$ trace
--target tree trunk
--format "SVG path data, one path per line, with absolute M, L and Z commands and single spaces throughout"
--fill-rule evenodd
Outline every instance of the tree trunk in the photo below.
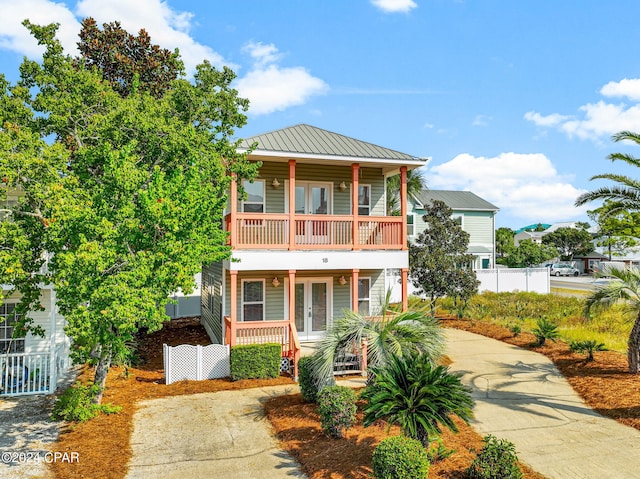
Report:
M 417 427 L 417 438 L 422 444 L 425 449 L 428 449 L 430 443 L 429 439 L 429 435 L 426 429 L 420 424 L 418 424 Z
M 107 375 L 110 367 L 111 359 L 111 354 L 104 351 L 104 349 L 100 352 L 100 356 L 96 368 L 94 379 L 94 384 L 98 386 L 99 390 L 97 394 L 93 397 L 92 402 L 95 404 L 100 404 L 101 402 L 105 386 Z
M 636 374 L 640 372 L 640 312 L 636 319 L 629 337 L 628 342 L 628 355 L 629 373 Z

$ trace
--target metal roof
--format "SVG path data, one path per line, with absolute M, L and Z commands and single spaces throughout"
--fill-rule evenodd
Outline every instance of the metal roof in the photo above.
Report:
M 305 124 L 300 124 L 281 129 L 244 139 L 239 148 L 247 149 L 254 143 L 259 144 L 252 154 L 260 154 L 260 152 L 278 152 L 294 154 L 317 155 L 371 159 L 390 160 L 401 163 L 409 161 L 424 161 L 417 157 L 322 129 Z
M 416 199 L 425 207 L 434 200 L 438 200 L 444 202 L 447 206 L 453 210 L 469 210 L 492 211 L 499 211 L 498 207 L 469 191 L 438 190 L 425 189 L 416 195 Z

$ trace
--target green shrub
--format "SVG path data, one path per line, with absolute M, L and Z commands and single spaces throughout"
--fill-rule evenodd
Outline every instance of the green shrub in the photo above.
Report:
M 95 385 L 91 386 L 84 386 L 80 382 L 76 382 L 76 384 L 66 389 L 62 395 L 58 397 L 53 407 L 51 416 L 53 420 L 63 420 L 71 422 L 83 422 L 93 418 L 101 413 L 110 414 L 116 413 L 121 410 L 121 406 L 115 406 L 111 404 L 94 404 L 91 402 L 93 398 L 99 391 L 99 387 Z
M 313 377 L 311 365 L 313 358 L 309 356 L 301 357 L 298 363 L 298 377 L 299 385 L 303 399 L 307 402 L 312 403 L 316 402 L 317 400 L 318 389 Z
M 536 346 L 543 346 L 547 340 L 555 341 L 559 336 L 559 332 L 558 327 L 556 323 L 544 317 L 537 319 L 536 326 L 532 331 L 532 332 L 536 338 Z
M 596 351 L 605 351 L 607 350 L 604 343 L 600 343 L 595 340 L 586 340 L 582 341 L 570 341 L 570 350 L 573 352 L 578 352 L 587 354 L 586 362 L 587 361 L 589 362 L 594 360 L 594 355 L 592 354 Z
M 230 353 L 230 360 L 231 376 L 232 380 L 266 378 L 274 378 L 278 377 L 280 373 L 281 345 L 276 343 L 266 343 L 268 344 L 242 345 L 232 347 Z
M 431 464 L 439 462 L 449 457 L 456 452 L 456 450 L 447 448 L 444 444 L 441 438 L 437 438 L 430 446 L 427 451 L 427 455 L 428 459 Z
M 427 454 L 420 441 L 404 436 L 395 436 L 383 440 L 375 449 L 373 454 L 372 463 L 373 474 L 376 479 L 425 479 L 428 474 L 430 464 L 428 459 Z
M 484 446 L 473 461 L 467 472 L 467 479 L 520 479 L 524 476 L 518 465 L 518 461 L 514 445 L 509 441 L 502 439 L 498 439 L 492 435 L 488 435 L 483 438 Z
M 513 323 L 515 324 L 509 324 L 508 328 L 513 335 L 513 337 L 516 337 L 521 333 L 522 329 L 521 325 Z
M 357 409 L 356 402 L 357 398 L 355 392 L 350 388 L 343 386 L 330 386 L 324 388 L 317 394 L 318 412 L 320 414 L 322 426 L 325 432 L 330 436 L 335 438 L 339 438 L 343 437 L 343 430 L 350 428 L 355 422 Z

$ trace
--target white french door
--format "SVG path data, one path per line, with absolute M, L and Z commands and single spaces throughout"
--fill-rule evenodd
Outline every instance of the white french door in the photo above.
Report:
M 331 278 L 310 278 L 296 280 L 295 289 L 295 320 L 296 326 L 300 340 L 311 340 L 316 339 L 322 335 L 326 330 L 331 317 L 331 287 L 332 283 Z

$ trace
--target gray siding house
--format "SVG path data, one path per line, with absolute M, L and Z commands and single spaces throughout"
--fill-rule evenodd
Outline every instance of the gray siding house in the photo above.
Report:
M 246 197 L 241 199 L 236 182 L 232 183 L 225 224 L 233 254 L 229 260 L 205 266 L 202 272 L 202 322 L 213 341 L 230 345 L 281 342 L 283 357 L 290 357 L 297 366 L 301 341 L 316 340 L 346 308 L 372 316 L 385 293 L 385 270 L 391 268 L 401 271 L 402 307 L 407 308 L 407 278 L 408 272 L 406 171 L 425 165 L 425 161 L 413 156 L 308 125 L 301 124 L 246 139 L 242 145 L 246 149 L 257 142 L 248 159 L 262 162 L 258 176 L 253 182 L 242 181 Z M 402 216 L 387 216 L 385 211 L 386 177 L 398 174 L 401 178 Z
M 473 193 L 468 191 L 434 190 L 423 190 L 414 197 L 410 197 L 407 216 L 408 228 L 408 237 L 410 241 L 427 228 L 423 219 L 425 208 L 430 205 L 432 201 L 437 200 L 444 202 L 447 206 L 453 210 L 453 216 L 461 226 L 470 236 L 468 253 L 475 255 L 473 269 L 486 269 L 495 267 L 495 217 L 499 208 Z

